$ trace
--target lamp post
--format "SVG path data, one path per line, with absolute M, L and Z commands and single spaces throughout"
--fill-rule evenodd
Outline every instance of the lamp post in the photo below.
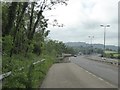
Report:
M 94 36 L 87 36 L 90 38 L 91 44 L 91 54 L 93 49 L 92 46 L 92 38 L 93 40 Z
M 99 26 L 104 27 L 104 52 L 103 56 L 105 56 L 105 42 L 106 30 L 107 27 L 110 27 L 110 25 L 101 25 Z

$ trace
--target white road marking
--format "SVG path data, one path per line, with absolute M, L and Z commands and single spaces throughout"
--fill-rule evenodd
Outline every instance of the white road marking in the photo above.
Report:
M 82 69 L 89 74 L 97 78 L 102 81 L 103 81 L 107 84 L 108 84 L 113 87 L 115 86 L 101 78 L 97 76 L 92 73 L 91 73 L 88 71 L 82 68 L 80 69 Z
M 98 77 L 98 79 L 104 81 L 102 78 Z
M 96 75 L 92 74 L 92 76 L 97 77 Z
M 85 72 L 90 73 L 88 71 Z
M 90 76 L 91 75 L 93 74 L 89 72 Z
M 111 84 L 110 83 L 106 81 L 104 82 L 108 84 L 113 87 L 115 86 Z

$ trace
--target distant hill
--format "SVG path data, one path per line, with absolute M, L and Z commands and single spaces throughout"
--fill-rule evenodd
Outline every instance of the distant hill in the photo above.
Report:
M 91 45 L 92 44 L 90 44 L 83 42 L 69 42 L 65 43 L 67 46 L 80 48 L 81 47 L 87 47 Z M 117 51 L 118 49 L 118 47 L 113 45 L 106 45 L 106 49 L 109 49 Z M 103 49 L 104 45 L 102 44 L 94 44 L 92 45 L 94 49 L 95 48 Z

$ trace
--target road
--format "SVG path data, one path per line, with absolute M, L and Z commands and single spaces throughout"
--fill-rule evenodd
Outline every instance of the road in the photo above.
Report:
M 54 64 L 49 70 L 47 75 L 46 76 L 46 77 L 41 86 L 41 88 L 113 88 L 117 87 L 113 85 L 99 77 L 96 76 L 82 68 L 74 63 L 57 63 L 59 64 Z M 70 58 L 72 61 L 73 59 L 77 61 L 79 59 L 75 58 Z
M 110 65 L 103 63 L 98 62 L 90 60 L 85 58 L 85 56 L 78 56 L 76 57 L 71 57 L 70 60 L 71 62 L 76 64 L 88 71 L 94 74 L 99 77 L 100 77 L 105 80 L 111 83 L 116 86 L 118 86 L 118 68 L 115 66 Z

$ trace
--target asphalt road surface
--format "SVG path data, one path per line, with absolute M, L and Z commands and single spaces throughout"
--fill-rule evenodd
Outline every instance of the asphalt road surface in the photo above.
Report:
M 47 75 L 46 76 L 46 77 L 41 86 L 41 88 L 115 88 L 117 87 L 111 84 L 105 80 L 101 79 L 103 78 L 98 77 L 82 68 L 79 66 L 73 63 L 57 63 L 59 64 L 54 64 L 49 70 Z M 79 62 L 79 58 L 70 58 L 71 60 L 75 60 L 75 62 Z
M 71 62 L 76 64 L 88 71 L 97 76 L 101 78 L 114 85 L 117 87 L 118 87 L 118 67 L 110 65 L 103 63 L 98 62 L 90 60 L 85 58 L 85 56 L 76 56 L 78 57 L 73 57 L 69 58 Z

